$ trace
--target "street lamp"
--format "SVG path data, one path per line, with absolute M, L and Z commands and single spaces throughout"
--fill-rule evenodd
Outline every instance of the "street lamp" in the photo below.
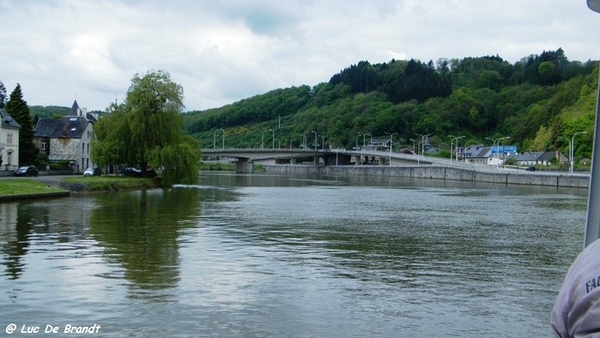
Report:
M 366 146 L 366 136 L 368 136 L 366 135 L 371 136 L 371 140 L 372 140 L 372 136 L 371 133 L 367 133 L 365 134 L 363 134 L 363 148 L 367 147 Z
M 306 135 L 311 132 L 307 132 L 303 134 L 304 138 L 304 141 L 303 139 L 304 144 L 304 148 L 302 149 L 306 150 L 308 139 L 307 141 L 307 137 Z
M 597 95 L 595 122 L 593 147 L 592 156 L 592 164 L 590 176 L 590 182 L 588 192 L 588 201 L 587 212 L 586 229 L 584 242 L 584 246 L 587 246 L 600 237 L 600 208 L 597 207 L 600 202 L 600 117 L 600 80 Z M 600 0 L 587 0 L 587 4 L 590 9 L 595 12 L 600 13 Z
M 272 131 L 272 149 L 274 149 L 274 143 L 275 139 L 274 135 L 274 131 L 273 129 L 269 129 L 269 131 Z
M 315 135 L 315 140 L 314 142 L 315 146 L 315 150 L 317 150 L 318 140 L 318 135 L 316 131 L 312 131 Z M 312 150 L 312 147 L 311 148 Z
M 262 134 L 261 137 L 261 149 L 264 149 L 264 133 L 268 131 L 269 131 L 271 130 L 266 130 L 261 133 Z
M 322 150 L 324 150 L 325 140 L 325 138 L 328 136 L 324 135 L 321 135 L 322 141 Z
M 499 166 L 499 152 L 500 145 L 499 145 L 501 140 L 507 139 L 511 138 L 508 136 L 507 137 L 503 137 L 496 139 L 486 137 L 485 139 L 488 139 L 493 141 L 492 148 L 492 157 L 494 157 L 494 148 L 498 143 L 496 155 L 495 157 L 498 159 L 498 161 L 496 161 L 496 168 L 500 167 Z M 501 151 L 504 153 L 504 150 Z
M 455 136 L 450 135 L 450 137 L 452 137 L 450 145 L 451 161 L 452 164 L 452 146 L 454 141 L 456 141 L 455 149 L 457 150 L 458 148 L 458 141 L 460 138 L 464 138 L 466 136 L 453 137 Z M 457 160 L 457 153 L 455 156 L 456 162 Z
M 217 131 L 221 131 L 224 129 L 217 129 L 219 130 L 215 130 L 213 133 L 213 149 L 216 149 L 216 135 Z
M 399 133 L 390 133 L 386 132 L 385 134 L 391 135 L 390 136 L 390 153 L 389 157 L 390 167 L 392 164 L 392 155 L 393 139 L 393 135 L 397 135 Z
M 420 134 L 416 134 L 417 136 L 421 136 L 420 149 L 421 147 L 421 155 L 423 155 L 424 151 L 424 142 L 425 138 L 430 136 L 432 134 L 424 134 L 426 135 Z
M 361 149 L 358 147 L 358 139 L 360 135 L 362 135 L 361 131 L 360 133 L 359 131 L 356 138 L 356 141 L 355 150 Z
M 582 132 L 576 132 L 572 137 L 570 144 L 570 173 L 572 174 L 574 170 L 574 139 L 576 135 L 581 134 L 585 134 L 588 132 L 584 131 Z

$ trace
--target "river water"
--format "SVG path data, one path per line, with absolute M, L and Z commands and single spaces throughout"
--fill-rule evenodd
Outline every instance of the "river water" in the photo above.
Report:
M 0 203 L 0 337 L 15 327 L 14 336 L 32 336 L 25 332 L 57 331 L 60 337 L 68 330 L 93 330 L 93 336 L 149 337 L 550 337 L 549 315 L 565 272 L 582 247 L 587 203 L 587 190 L 495 185 L 436 181 L 409 181 L 390 178 L 331 176 L 238 175 L 227 173 L 202 173 L 198 186 L 178 186 L 171 189 L 92 194 L 75 194 L 67 198 Z

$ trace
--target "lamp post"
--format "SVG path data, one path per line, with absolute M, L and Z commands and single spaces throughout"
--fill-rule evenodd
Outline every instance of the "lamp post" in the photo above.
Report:
M 314 142 L 315 146 L 315 150 L 317 150 L 318 140 L 318 135 L 316 131 L 313 131 L 311 132 L 315 134 L 315 138 Z M 311 148 L 312 150 L 312 147 Z
M 321 135 L 322 141 L 322 150 L 324 150 L 325 140 L 325 138 L 328 136 L 324 135 Z
M 262 134 L 261 137 L 261 149 L 264 149 L 264 133 L 270 130 L 266 130 L 261 133 Z
M 268 130 L 272 132 L 272 149 L 274 149 L 274 141 L 275 143 L 274 130 L 272 129 L 270 129 Z
M 363 135 L 363 148 L 367 147 L 366 146 L 366 136 L 371 136 L 372 139 L 372 137 L 371 133 L 366 133 L 364 134 Z
M 215 151 L 216 147 L 216 134 L 218 130 L 215 130 L 213 133 L 213 148 Z
M 454 141 L 456 141 L 455 149 L 458 149 L 458 141 L 460 138 L 464 138 L 466 136 L 453 137 L 455 136 L 450 135 L 450 137 L 452 137 L 450 145 L 451 161 L 452 164 L 452 146 Z M 455 158 L 457 162 L 457 155 L 455 155 Z
M 581 134 L 585 134 L 588 132 L 584 131 L 582 132 L 576 132 L 572 137 L 570 144 L 570 173 L 572 174 L 574 171 L 574 139 L 576 135 Z
M 498 161 L 496 161 L 496 168 L 500 167 L 499 166 L 499 158 L 500 159 L 498 151 L 499 151 L 499 144 L 501 140 L 507 139 L 511 138 L 508 136 L 507 137 L 503 137 L 496 139 L 486 137 L 485 139 L 488 139 L 493 141 L 492 150 L 492 154 L 493 158 L 494 156 L 493 150 L 497 143 L 498 145 L 497 152 L 495 157 L 498 159 Z
M 385 134 L 391 135 L 390 136 L 390 145 L 389 164 L 391 167 L 392 163 L 392 155 L 393 139 L 393 135 L 397 135 L 399 133 L 390 133 L 386 132 Z
M 424 142 L 425 138 L 430 136 L 432 134 L 417 134 L 415 135 L 421 136 L 421 140 L 420 145 L 421 155 L 423 155 L 424 151 Z
M 222 131 L 222 149 L 224 149 L 225 139 L 225 133 L 224 129 L 220 129 L 218 130 Z
M 509 137 L 511 136 L 507 136 L 498 139 L 498 144 L 497 142 L 498 151 L 500 148 L 500 141 L 511 138 Z M 500 158 L 500 154 L 499 152 L 497 156 L 498 157 L 498 161 L 497 161 L 496 165 L 497 169 L 499 166 Z M 502 147 L 502 153 L 504 159 L 504 147 Z
M 358 147 L 358 139 L 360 135 L 362 135 L 361 131 L 360 133 L 359 131 L 356 138 L 356 141 L 355 150 L 361 149 Z

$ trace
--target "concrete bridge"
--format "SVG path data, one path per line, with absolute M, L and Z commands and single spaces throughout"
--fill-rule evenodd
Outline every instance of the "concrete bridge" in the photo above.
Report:
M 267 165 L 282 164 L 300 165 L 301 164 L 332 166 L 363 165 L 390 165 L 394 166 L 403 165 L 432 165 L 432 160 L 419 155 L 378 151 L 358 150 L 332 149 L 317 150 L 311 149 L 281 149 L 283 148 L 269 149 L 238 148 L 240 149 L 202 149 L 202 156 L 212 156 L 229 157 L 237 159 L 236 164 L 236 173 L 251 173 L 254 163 Z

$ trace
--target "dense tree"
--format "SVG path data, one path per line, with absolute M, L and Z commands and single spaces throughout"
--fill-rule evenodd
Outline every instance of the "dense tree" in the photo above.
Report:
M 139 165 L 145 175 L 147 165 L 163 168 L 162 180 L 165 185 L 180 183 L 195 184 L 198 179 L 198 163 L 200 152 L 198 141 L 183 134 L 181 122 L 181 115 L 183 111 L 183 88 L 171 80 L 169 73 L 162 71 L 151 71 L 141 75 L 137 74 L 133 77 L 124 103 L 119 105 L 114 104 L 109 107 L 109 114 L 99 120 L 95 127 L 96 133 L 96 139 L 93 144 L 92 156 L 101 164 L 121 163 L 131 165 Z
M 5 106 L 7 99 L 7 92 L 5 87 L 3 83 L 0 80 L 0 109 L 6 108 L 5 107 Z
M 19 83 L 11 93 L 8 101 L 5 106 L 6 110 L 21 127 L 19 134 L 19 160 L 20 164 L 38 164 L 38 150 L 33 141 L 34 132 L 33 131 L 33 123 L 29 109 L 29 107 L 24 99 L 20 85 Z

